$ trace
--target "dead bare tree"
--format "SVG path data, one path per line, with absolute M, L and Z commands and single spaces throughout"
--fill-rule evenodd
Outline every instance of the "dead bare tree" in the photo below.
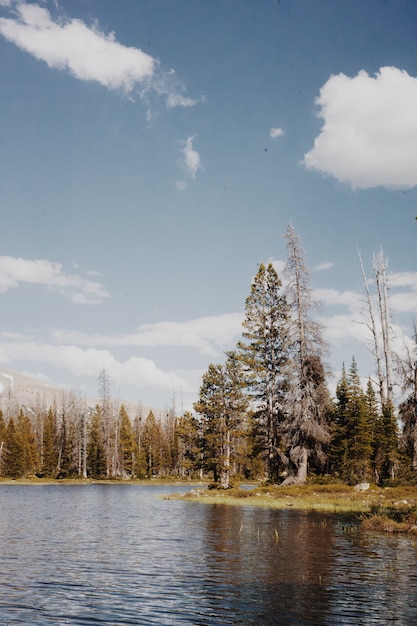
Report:
M 288 362 L 291 369 L 286 418 L 284 424 L 284 430 L 288 456 L 291 462 L 289 466 L 289 476 L 285 479 L 284 484 L 302 483 L 306 481 L 309 461 L 313 459 L 319 465 L 325 461 L 325 447 L 330 439 L 328 419 L 330 398 L 327 390 L 323 360 L 327 347 L 322 337 L 321 327 L 312 317 L 312 311 L 318 307 L 312 296 L 312 291 L 309 285 L 311 276 L 304 260 L 304 252 L 300 240 L 293 227 L 289 224 L 286 234 L 288 253 L 288 259 L 285 271 L 288 281 L 285 293 L 290 311 L 290 333 L 291 357 Z

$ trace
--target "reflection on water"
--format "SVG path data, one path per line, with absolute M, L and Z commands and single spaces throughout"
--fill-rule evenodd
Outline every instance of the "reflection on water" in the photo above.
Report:
M 164 500 L 154 497 L 180 488 L 125 485 L 25 486 L 0 486 L 0 624 L 60 625 L 115 624 L 190 624 L 194 625 L 231 624 L 318 624 L 417 624 L 417 611 L 414 600 L 417 594 L 416 545 L 411 538 L 369 538 L 352 520 L 331 515 L 193 503 Z

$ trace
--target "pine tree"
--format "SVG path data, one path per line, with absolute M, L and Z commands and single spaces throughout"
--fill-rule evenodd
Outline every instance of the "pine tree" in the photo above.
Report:
M 42 453 L 42 474 L 55 477 L 58 467 L 58 458 L 59 458 L 57 442 L 57 434 L 56 411 L 55 407 L 50 407 L 43 424 Z
M 353 484 L 373 479 L 372 463 L 373 451 L 373 442 L 371 417 L 367 403 L 366 396 L 362 390 L 356 361 L 354 357 L 347 376 L 343 370 L 342 378 L 337 388 L 336 394 L 338 401 L 335 410 L 335 421 L 336 427 L 333 432 L 332 451 L 332 461 L 335 472 L 344 480 L 350 484 Z
M 159 473 L 161 469 L 161 436 L 162 436 L 160 424 L 156 420 L 154 413 L 150 411 L 145 421 L 142 437 L 142 444 L 144 453 L 146 460 L 146 474 L 148 478 L 151 478 Z
M 0 408 L 0 475 L 4 475 L 4 466 L 3 468 L 4 462 L 5 441 L 6 439 L 6 425 L 4 420 L 3 413 Z
M 199 420 L 190 411 L 186 411 L 178 420 L 176 426 L 176 433 L 178 440 L 178 459 L 179 473 L 181 477 L 187 476 L 191 478 L 195 472 L 199 470 L 201 466 L 201 449 L 200 426 Z
M 134 437 L 131 421 L 124 405 L 122 404 L 119 411 L 119 448 L 120 470 L 123 477 L 129 476 L 131 477 L 135 475 L 135 462 L 138 456 L 138 452 Z
M 242 365 L 235 352 L 229 352 L 225 365 L 210 365 L 207 371 L 203 376 L 199 400 L 194 406 L 195 410 L 201 415 L 202 423 L 202 445 L 204 468 L 213 472 L 214 482 L 220 482 L 221 487 L 225 489 L 229 487 L 230 474 L 235 465 L 239 440 L 242 436 L 244 423 L 249 403 L 249 399 L 245 392 L 246 384 Z
M 282 292 L 282 284 L 272 264 L 261 264 L 251 286 L 251 293 L 246 300 L 243 340 L 238 345 L 239 354 L 245 369 L 255 409 L 253 417 L 255 446 L 262 453 L 266 463 L 266 472 L 269 479 L 277 479 L 279 470 L 287 460 L 283 452 L 282 428 L 285 412 L 285 394 L 288 389 L 288 378 L 286 370 L 289 354 L 289 335 L 288 304 Z
M 345 470 L 348 460 L 348 437 L 349 415 L 348 409 L 349 397 L 349 388 L 345 365 L 343 362 L 342 368 L 341 377 L 336 386 L 336 400 L 333 413 L 333 420 L 331 429 L 330 457 L 329 461 L 331 473 L 341 476 L 345 474 Z
M 20 477 L 24 475 L 24 466 L 25 468 L 23 448 L 21 438 L 16 429 L 14 419 L 10 418 L 6 429 L 5 438 L 5 443 L 3 455 L 4 457 L 4 475 L 12 477 Z
M 16 426 L 16 431 L 20 439 L 22 458 L 22 475 L 27 476 L 31 474 L 35 474 L 39 468 L 39 458 L 35 435 L 31 421 L 21 407 Z
M 143 445 L 144 416 L 142 405 L 139 405 L 133 423 L 133 434 L 137 451 L 137 458 L 135 458 L 135 464 L 134 473 L 138 478 L 143 479 L 147 477 L 147 467 L 146 454 Z
M 87 471 L 89 476 L 96 478 L 103 478 L 106 474 L 106 464 L 105 449 L 103 444 L 102 435 L 103 430 L 102 421 L 101 407 L 97 404 L 91 416 L 89 432 L 89 440 L 87 446 Z

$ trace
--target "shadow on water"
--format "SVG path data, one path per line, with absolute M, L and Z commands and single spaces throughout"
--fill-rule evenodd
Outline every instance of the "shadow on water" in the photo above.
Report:
M 232 611 L 240 610 L 244 607 L 246 623 L 281 624 L 298 624 L 302 618 L 303 623 L 324 624 L 329 611 L 331 595 L 327 588 L 328 580 L 335 564 L 335 553 L 333 547 L 334 532 L 337 520 L 324 518 L 314 513 L 260 509 L 245 507 L 239 509 L 219 505 L 208 508 L 206 515 L 205 549 L 206 569 L 212 582 L 226 574 L 229 588 L 227 594 L 228 606 Z M 210 595 L 216 595 L 213 588 Z

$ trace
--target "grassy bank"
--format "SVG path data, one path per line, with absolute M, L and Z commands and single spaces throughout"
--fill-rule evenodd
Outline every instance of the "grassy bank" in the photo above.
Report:
M 352 487 L 341 484 L 315 485 L 307 483 L 307 485 L 286 487 L 274 486 L 255 487 L 250 490 L 234 488 L 226 491 L 210 489 L 194 489 L 189 493 L 171 496 L 167 496 L 168 499 L 180 499 L 190 501 L 196 501 L 209 504 L 225 504 L 233 506 L 245 505 L 281 509 L 292 509 L 338 513 L 347 513 L 359 516 L 367 530 L 393 532 L 417 532 L 417 487 L 406 487 L 384 488 L 372 487 L 366 491 L 357 491 Z

